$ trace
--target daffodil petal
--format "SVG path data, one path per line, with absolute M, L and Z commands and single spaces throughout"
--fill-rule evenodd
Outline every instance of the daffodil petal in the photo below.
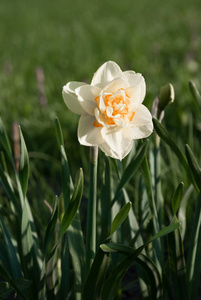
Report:
M 128 125 L 127 127 L 123 128 L 123 135 L 125 138 L 132 139 L 139 139 L 148 137 L 153 131 L 153 126 L 151 113 L 149 111 L 145 106 L 141 104 L 138 108 L 132 120 Z
M 93 146 L 101 144 L 99 143 L 104 143 L 104 141 L 101 134 L 101 128 L 99 127 L 95 127 L 94 125 L 95 117 L 92 116 L 87 114 L 88 113 L 83 113 L 85 114 L 81 115 L 78 126 L 78 139 L 80 143 L 81 144 L 87 146 Z
M 110 82 L 116 78 L 117 78 L 122 76 L 122 72 L 120 68 L 116 63 L 112 61 L 109 61 L 105 63 L 97 70 L 92 79 L 91 85 L 101 87 L 99 88 L 103 88 L 109 84 L 109 82 Z
M 81 86 L 85 85 L 85 83 L 73 81 L 68 83 L 63 87 L 62 94 L 64 101 L 66 105 L 69 109 L 70 110 L 74 113 L 80 115 L 83 113 L 83 110 L 79 102 L 75 93 L 75 89 Z
M 122 129 L 118 127 L 109 128 L 103 127 L 101 131 L 102 136 L 105 143 L 99 145 L 100 148 L 105 154 L 114 158 L 122 160 L 130 151 L 132 147 L 133 141 L 129 139 L 124 137 L 122 134 Z
M 131 71 L 125 71 L 127 72 L 123 72 L 125 76 L 129 86 L 130 87 L 126 90 L 131 98 L 136 99 L 139 104 L 142 103 L 145 97 L 146 91 L 146 86 L 144 78 L 140 73 L 136 73 Z
M 131 122 L 129 123 L 134 125 L 137 126 L 138 126 L 146 124 L 151 122 L 152 124 L 152 116 L 150 112 L 147 108 L 147 107 L 142 104 L 140 105 L 139 105 Z
M 122 78 L 116 78 L 106 86 L 103 90 L 103 92 L 110 93 L 111 93 L 120 89 L 125 89 L 129 87 L 128 83 L 127 83 L 126 79 Z
M 79 102 L 84 111 L 91 115 L 94 115 L 94 111 L 97 106 L 95 99 L 99 94 L 101 91 L 102 90 L 98 87 L 89 85 L 85 85 L 80 87 L 75 90 Z

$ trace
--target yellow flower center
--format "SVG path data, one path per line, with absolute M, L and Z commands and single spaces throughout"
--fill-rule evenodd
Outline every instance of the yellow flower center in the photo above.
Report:
M 95 111 L 95 115 L 96 119 L 93 123 L 95 127 L 112 126 L 121 126 L 122 128 L 126 126 L 133 118 L 135 114 L 131 107 L 131 101 L 129 96 L 124 89 L 119 89 L 119 90 L 113 93 L 104 93 L 97 97 L 95 99 L 96 102 L 98 107 Z

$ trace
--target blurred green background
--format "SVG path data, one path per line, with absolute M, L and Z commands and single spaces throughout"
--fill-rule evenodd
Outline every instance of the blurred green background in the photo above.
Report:
M 193 150 L 200 148 L 200 122 L 188 86 L 189 79 L 194 81 L 201 89 L 201 41 L 200 37 L 201 27 L 201 5 L 200 0 L 171 0 L 167 1 L 151 0 L 98 1 L 66 0 L 49 1 L 41 0 L 2 0 L 0 5 L 0 114 L 10 136 L 12 122 L 17 121 L 21 125 L 25 138 L 31 161 L 31 176 L 30 185 L 31 191 L 35 190 L 35 197 L 41 199 L 51 197 L 59 188 L 59 179 L 57 175 L 60 170 L 59 157 L 54 128 L 55 115 L 59 117 L 63 129 L 67 152 L 72 172 L 76 172 L 80 165 L 84 163 L 84 152 L 88 151 L 83 147 L 79 147 L 76 134 L 78 117 L 67 110 L 61 95 L 63 85 L 72 80 L 90 82 L 93 74 L 101 64 L 108 60 L 112 60 L 119 64 L 123 71 L 130 69 L 143 74 L 147 85 L 147 92 L 145 103 L 149 109 L 161 86 L 167 83 L 172 83 L 175 89 L 176 98 L 174 103 L 168 107 L 164 121 L 173 138 L 181 145 L 189 143 Z M 42 108 L 39 103 L 35 72 L 37 66 L 42 67 L 45 75 L 45 92 L 49 103 Z

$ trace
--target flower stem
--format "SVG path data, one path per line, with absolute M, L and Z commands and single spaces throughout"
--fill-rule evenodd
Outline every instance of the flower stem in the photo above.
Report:
M 89 190 L 88 207 L 87 224 L 86 245 L 86 266 L 87 274 L 92 264 L 93 260 L 95 256 L 96 248 L 96 206 L 97 198 L 96 194 L 97 184 L 97 170 L 98 150 L 98 146 L 94 146 L 90 148 L 90 160 L 89 181 Z

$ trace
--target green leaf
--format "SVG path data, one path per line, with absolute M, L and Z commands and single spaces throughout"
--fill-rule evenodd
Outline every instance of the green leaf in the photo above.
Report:
M 191 149 L 190 149 L 189 145 L 186 145 L 185 150 L 186 150 L 186 154 L 189 165 L 195 180 L 200 191 L 201 191 L 201 168 L 199 166 L 198 162 L 197 162 L 195 157 Z
M 30 219 L 30 215 L 28 201 L 25 199 L 23 207 L 22 215 L 21 228 L 21 253 L 20 255 L 24 273 L 27 279 L 33 281 L 33 283 L 31 287 L 31 298 L 29 299 L 36 299 L 38 290 L 41 271 L 40 260 L 38 248 L 35 240 L 36 236 L 34 236 L 34 232 L 32 230 L 32 225 Z
M 12 287 L 10 287 L 9 283 L 4 281 L 0 281 L 0 299 L 7 299 L 10 294 L 11 294 L 13 290 Z
M 136 251 L 139 253 L 150 243 L 154 241 L 155 239 L 160 238 L 179 228 L 180 224 L 177 220 L 175 222 L 166 227 L 161 230 L 152 238 L 147 242 L 138 248 L 136 249 L 130 247 L 130 249 L 132 249 L 135 253 Z M 121 245 L 116 243 L 109 243 L 107 244 L 101 244 L 100 247 L 103 251 L 108 252 L 117 252 L 117 250 L 120 251 L 121 247 Z
M 55 125 L 56 133 L 57 141 L 60 148 L 61 144 L 64 148 L 64 142 L 63 135 L 59 119 L 57 116 L 55 119 Z
M 159 220 L 157 211 L 156 206 L 155 199 L 153 195 L 152 185 L 150 169 L 148 165 L 147 157 L 145 155 L 145 157 L 142 164 L 142 170 L 144 181 L 148 199 L 150 209 L 153 220 L 153 234 L 156 234 L 159 230 Z M 160 272 L 161 272 L 162 259 L 161 242 L 160 240 L 156 239 L 153 244 L 153 259 L 157 266 Z
M 147 274 L 149 276 L 145 277 L 148 279 L 146 283 L 148 287 L 149 291 L 150 298 L 148 299 L 160 299 L 162 296 L 163 291 L 161 279 L 160 274 L 157 268 L 153 262 L 145 255 L 141 253 L 139 253 L 137 257 L 134 259 L 143 269 Z M 130 247 L 124 245 L 118 244 L 114 244 L 110 243 L 112 244 L 107 244 L 101 245 L 101 248 L 107 250 L 105 251 L 109 250 L 109 252 L 114 252 L 129 256 L 133 254 L 136 250 Z M 105 247 L 109 245 L 111 245 L 109 247 Z
M 75 294 L 77 300 L 81 295 L 81 293 L 83 286 L 84 281 L 85 283 L 85 262 L 86 256 L 84 242 L 81 225 L 80 221 L 79 212 L 77 212 L 77 213 L 71 224 L 68 229 L 67 233 L 68 245 L 72 263 L 73 267 L 73 270 L 75 278 Z
M 150 297 L 150 299 L 155 300 L 162 300 L 163 298 L 163 287 L 161 277 L 159 271 L 156 266 L 151 260 L 150 258 L 141 253 L 140 253 L 138 257 L 136 258 L 136 262 L 141 266 L 147 275 L 147 276 L 149 283 L 147 283 L 149 291 Z
M 13 287 L 12 288 L 22 299 L 27 300 L 28 300 L 22 291 L 21 288 L 19 288 L 15 282 L 3 266 L 0 263 L 0 274 L 1 278 L 3 278 L 7 283 L 8 281 L 9 287 Z
M 193 226 L 191 231 L 191 235 L 187 260 L 187 283 L 189 294 L 189 299 L 194 300 L 197 298 L 197 295 L 200 278 L 201 266 L 201 254 L 200 256 L 201 250 L 201 192 L 198 197 L 197 202 L 194 219 L 193 222 Z
M 12 152 L 9 140 L 2 120 L 0 116 L 0 145 L 2 145 L 12 164 L 14 167 L 14 160 L 13 162 Z
M 108 267 L 109 262 L 109 258 L 99 247 L 91 267 L 85 284 L 82 296 L 82 300 L 86 300 L 103 299 L 105 298 L 100 298 L 101 290 L 103 283 Z
M 180 207 L 178 213 L 178 218 L 181 223 L 181 231 L 182 239 L 184 239 L 186 228 L 186 221 L 187 223 L 186 216 L 186 212 L 187 204 L 193 191 L 194 191 L 194 185 L 193 187 L 192 183 L 186 191 L 181 202 Z
M 170 136 L 166 129 L 164 127 L 158 120 L 154 119 L 153 118 L 154 127 L 158 135 L 169 145 L 171 149 L 176 155 L 183 166 L 185 168 L 187 175 L 194 185 L 197 191 L 197 186 L 191 174 L 187 161 L 185 157 L 177 145 Z
M 65 209 L 66 209 L 70 201 L 71 190 L 73 185 L 72 182 L 70 174 L 69 166 L 67 156 L 65 151 L 64 144 L 63 135 L 60 123 L 58 118 L 55 119 L 55 124 L 57 139 L 58 144 L 61 152 L 62 170 L 62 188 L 63 192 L 64 204 Z
M 143 160 L 145 154 L 147 150 L 149 140 L 146 140 L 141 146 L 140 148 L 130 163 L 126 168 L 120 180 L 116 190 L 115 197 L 114 196 L 115 200 L 117 198 L 119 193 L 125 185 L 136 172 L 140 166 Z
M 19 179 L 22 191 L 24 198 L 25 198 L 27 190 L 28 185 L 29 169 L 29 159 L 27 150 L 25 142 L 20 128 L 19 129 L 20 133 L 21 149 L 20 161 L 19 168 Z
M 188 296 L 186 284 L 186 272 L 185 261 L 184 252 L 181 234 L 180 231 L 180 227 L 173 232 L 168 235 L 168 244 L 169 260 L 170 270 L 171 270 L 173 286 L 174 286 L 175 298 L 179 300 L 188 300 Z
M 76 214 L 79 207 L 83 192 L 83 173 L 82 169 L 80 169 L 79 176 L 72 198 L 69 205 L 66 210 L 62 220 L 61 223 L 60 232 L 59 237 L 60 237 L 65 233 L 72 222 Z
M 181 182 L 178 186 L 173 196 L 172 201 L 172 207 L 173 215 L 176 215 L 178 209 L 180 205 L 182 199 L 184 187 L 184 184 Z
M 68 206 L 70 201 L 71 191 L 73 186 L 70 174 L 70 172 L 67 157 L 63 146 L 61 146 L 61 152 L 62 170 L 62 188 L 63 192 L 64 204 L 65 210 Z
M 158 238 L 160 238 L 179 228 L 180 224 L 177 220 L 175 223 L 173 223 L 159 231 L 149 242 L 144 245 L 147 245 L 151 242 Z
M 72 180 L 70 174 L 69 166 L 67 156 L 64 148 L 64 144 L 63 135 L 59 120 L 57 117 L 55 121 L 56 129 L 57 139 L 59 147 L 61 152 L 62 174 L 62 188 L 64 204 L 64 209 L 66 210 L 70 202 L 71 191 L 73 190 L 73 185 Z M 70 286 L 70 276 L 69 272 L 70 268 L 70 252 L 69 254 L 70 243 L 74 244 L 72 245 L 73 250 L 79 242 L 75 243 L 73 238 L 69 243 L 67 235 L 64 235 L 62 242 L 62 252 L 61 256 L 62 264 L 61 269 L 62 275 L 61 279 L 59 292 L 60 298 L 66 298 L 69 292 Z M 75 279 L 76 285 L 78 280 L 77 278 L 79 275 L 82 276 L 80 270 L 78 276 L 75 269 L 79 269 L 80 265 L 77 260 L 76 249 L 72 256 L 71 256 L 73 267 L 75 274 Z M 78 235 L 73 236 L 77 242 Z M 68 230 L 68 234 L 71 229 L 71 224 Z M 74 225 L 76 217 L 72 222 Z M 82 257 L 79 257 L 78 260 L 82 260 Z M 81 243 L 80 246 L 81 248 Z
M 5 225 L 3 221 L 3 220 L 0 219 L 0 227 L 2 231 L 3 236 L 5 245 L 7 251 L 8 261 L 9 259 L 10 268 L 12 271 L 12 275 L 14 278 L 18 278 L 22 277 L 21 268 L 16 254 L 16 250 L 12 243 L 10 234 Z
M 121 225 L 125 220 L 126 219 L 131 208 L 132 204 L 133 203 L 129 202 L 123 206 L 119 212 L 115 217 L 112 223 L 111 228 L 110 234 L 112 235 Z
M 110 206 L 111 200 L 111 184 L 112 178 L 111 173 L 110 160 L 106 155 L 105 157 L 105 165 L 104 176 L 104 180 L 103 184 L 101 188 L 101 236 L 100 240 L 103 242 L 107 237 L 109 234 L 109 228 L 111 216 Z
M 189 82 L 189 87 L 195 101 L 197 107 L 201 109 L 201 96 L 194 82 L 192 81 Z
M 136 217 L 133 209 L 130 209 L 129 213 L 128 214 L 128 221 L 130 226 L 130 230 L 131 238 L 134 239 L 133 244 L 136 244 L 136 246 L 142 245 L 143 243 L 143 239 L 140 233 L 140 228 Z M 130 203 L 128 194 L 127 193 L 126 189 L 123 189 L 123 196 L 125 200 L 125 203 Z
M 166 129 L 165 128 L 157 119 L 153 119 L 154 127 L 154 128 L 159 136 L 167 143 L 177 156 L 180 161 L 187 172 L 189 171 L 187 162 L 185 158 L 185 157 L 176 144 L 170 136 Z
M 107 300 L 111 300 L 115 298 L 120 282 L 123 277 L 134 260 L 136 260 L 138 256 L 147 245 L 152 242 L 156 239 L 162 237 L 178 228 L 180 225 L 180 223 L 176 222 L 172 224 L 171 224 L 158 232 L 152 239 L 143 245 L 136 249 L 132 248 L 130 248 L 131 254 L 128 256 L 115 267 L 112 271 L 103 288 L 102 297 L 102 299 Z M 108 243 L 100 245 L 100 248 L 105 252 L 116 252 L 120 251 L 125 250 L 124 245 L 117 244 L 111 243 Z
M 21 211 L 19 206 L 18 201 L 15 195 L 14 189 L 12 185 L 11 179 L 7 173 L 3 170 L 1 166 L 0 167 L 0 182 L 3 187 L 3 188 L 9 199 L 15 207 L 16 213 L 20 218 L 21 214 Z
M 117 293 L 121 280 L 126 273 L 128 269 L 143 249 L 143 246 L 142 246 L 129 255 L 124 259 L 111 271 L 109 276 L 104 285 L 103 288 L 101 295 L 101 299 L 108 300 L 113 300 L 117 294 Z M 116 244 L 104 244 L 106 245 L 101 245 L 101 249 L 107 252 L 108 252 L 108 248 L 113 250 L 111 246 L 115 245 L 116 248 Z
M 7 173 L 8 173 L 7 166 L 4 153 L 2 150 L 0 153 L 0 163 L 2 166 L 3 170 Z
M 56 223 L 57 225 L 58 215 L 58 198 L 56 195 L 54 203 L 54 207 L 52 213 L 51 219 L 48 225 L 45 233 L 44 244 L 44 251 L 46 255 L 48 245 L 50 240 L 52 237 L 52 235 L 55 229 Z

